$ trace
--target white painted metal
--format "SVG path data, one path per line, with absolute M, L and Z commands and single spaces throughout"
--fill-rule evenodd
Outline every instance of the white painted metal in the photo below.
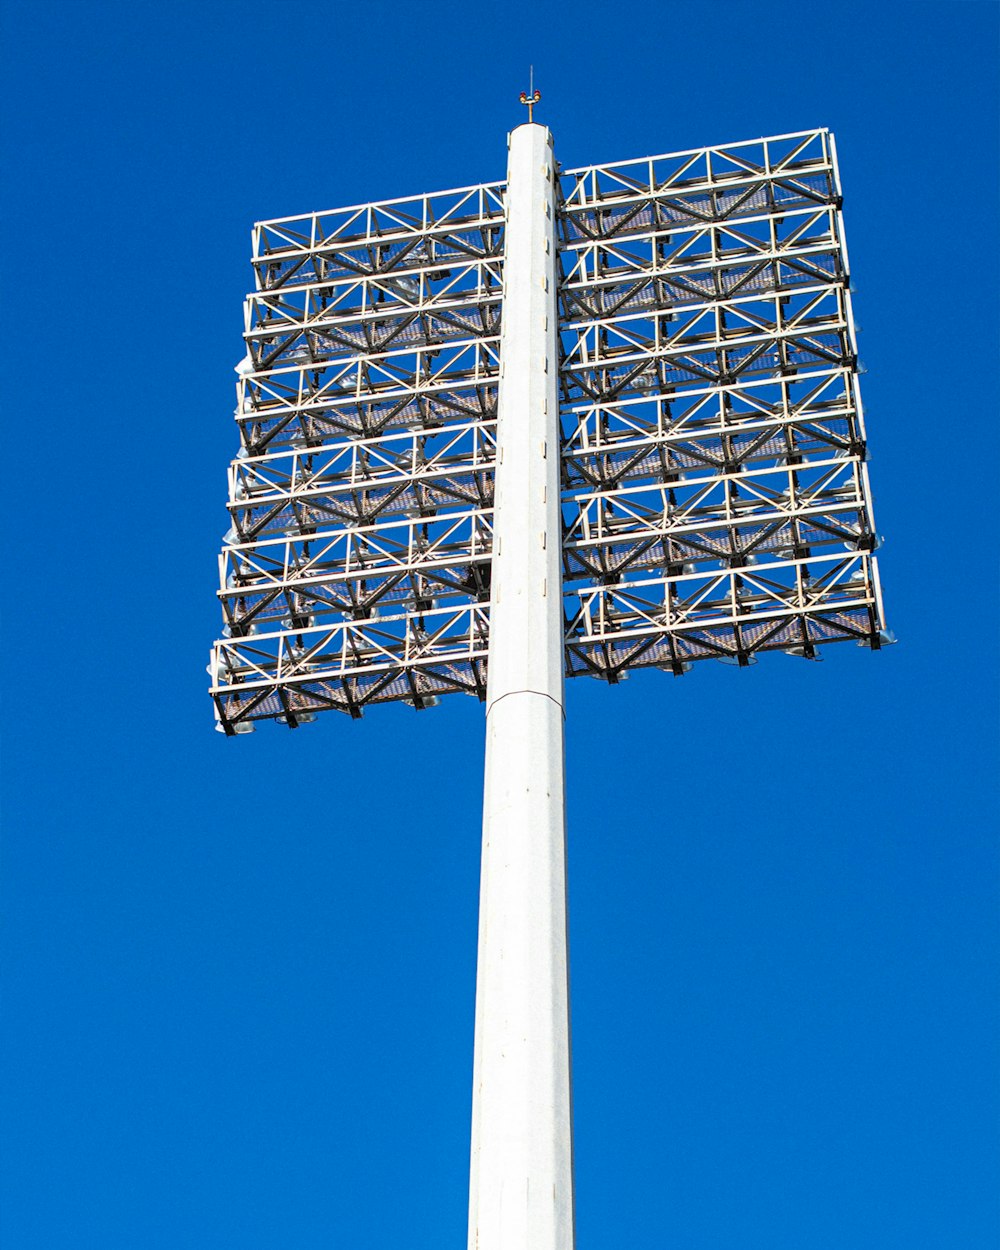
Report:
M 245 354 L 236 369 L 240 449 L 229 470 L 229 524 L 219 565 L 224 626 L 209 667 L 218 729 L 235 736 L 270 718 L 295 727 L 329 708 L 360 716 L 366 707 L 394 700 L 429 708 L 441 693 L 466 692 L 488 703 L 469 1229 L 469 1250 L 572 1250 L 574 1238 L 563 779 L 563 676 L 589 676 L 615 682 L 642 665 L 682 673 L 702 657 L 748 665 L 768 649 L 816 659 L 823 643 L 853 640 L 876 649 L 891 638 L 885 632 L 834 137 L 824 129 L 566 171 L 556 176 L 550 132 L 530 123 L 511 133 L 507 181 L 263 222 L 254 227 L 255 290 L 246 299 Z
M 477 987 L 469 1230 L 469 1250 L 571 1250 L 574 1241 L 563 770 L 563 647 L 554 171 L 551 136 L 545 127 L 529 123 L 512 131 L 509 148 L 494 529 L 498 536 L 492 560 L 479 954 Z
M 855 640 L 878 648 L 884 635 L 840 187 L 833 135 L 819 130 L 566 171 L 556 180 L 552 248 L 558 291 L 566 675 L 615 680 L 645 665 L 682 673 L 698 658 L 744 663 L 771 649 L 813 659 L 827 642 Z M 218 588 L 226 627 L 211 661 L 219 728 L 234 734 L 272 717 L 293 725 L 328 707 L 359 716 L 365 707 L 400 699 L 420 709 L 452 690 L 486 698 L 501 307 L 506 239 L 502 182 L 259 223 L 254 234 L 255 291 L 250 294 L 237 391 L 242 447 L 230 470 L 229 513 Z
M 771 649 L 814 659 L 825 643 L 854 640 L 876 648 L 885 641 L 839 179 L 832 134 L 819 130 L 566 171 L 555 180 L 554 272 L 557 276 L 566 674 L 614 681 L 644 665 L 681 673 L 697 658 L 749 664 Z M 230 523 L 220 564 L 224 633 L 211 662 L 219 727 L 231 734 L 273 717 L 294 725 L 328 707 L 359 716 L 365 707 L 399 699 L 419 708 L 454 690 L 486 699 L 500 328 L 506 241 L 503 182 L 259 223 L 254 234 L 255 291 L 250 294 L 237 393 L 242 446 L 230 469 Z

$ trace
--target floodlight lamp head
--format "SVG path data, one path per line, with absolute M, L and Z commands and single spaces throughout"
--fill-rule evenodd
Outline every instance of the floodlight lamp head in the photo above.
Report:
M 696 659 L 717 659 L 744 667 L 765 650 L 809 658 L 839 640 L 878 650 L 888 645 L 875 552 L 880 543 L 871 505 L 834 144 L 825 129 L 561 171 L 545 124 L 533 123 L 534 74 L 521 100 L 530 116 L 510 133 L 508 180 L 260 223 L 253 234 L 255 280 L 236 385 L 240 446 L 229 469 L 228 529 L 218 561 L 222 630 L 213 652 L 211 691 L 223 733 L 266 718 L 294 725 L 327 708 L 359 718 L 364 710 L 392 700 L 422 710 L 450 692 L 489 701 L 488 680 L 499 668 L 493 627 L 513 603 L 564 609 L 542 654 L 567 678 L 588 676 L 615 684 L 639 666 L 682 675 Z M 503 592 L 499 565 L 533 570 L 530 596 Z M 511 441 L 527 428 L 501 411 L 554 422 L 530 437 L 521 463 Z M 510 329 L 517 294 L 541 302 L 516 336 Z M 521 511 L 504 505 L 503 472 L 525 495 Z M 524 216 L 512 205 L 544 170 Z M 540 500 L 554 503 L 544 522 L 527 513 Z

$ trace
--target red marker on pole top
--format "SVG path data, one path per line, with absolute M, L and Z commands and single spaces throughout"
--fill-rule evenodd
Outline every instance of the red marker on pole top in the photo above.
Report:
M 533 81 L 533 65 L 530 69 L 529 93 L 521 92 L 519 97 L 521 104 L 528 106 L 528 122 L 531 123 L 533 119 L 533 106 L 539 102 L 541 98 L 540 92 L 534 88 Z

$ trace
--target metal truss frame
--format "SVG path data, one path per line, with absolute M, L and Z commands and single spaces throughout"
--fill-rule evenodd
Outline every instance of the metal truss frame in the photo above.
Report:
M 568 593 L 567 672 L 619 680 L 632 667 L 649 664 L 682 673 L 695 658 L 717 658 L 747 665 L 763 650 L 778 649 L 815 659 L 820 643 L 852 639 L 877 648 L 884 638 L 872 516 L 840 189 L 832 135 L 818 131 L 572 171 L 563 176 L 561 313 L 564 492 L 564 582 Z
M 747 664 L 768 649 L 814 658 L 825 642 L 852 640 L 877 649 L 885 639 L 841 197 L 833 135 L 821 130 L 573 170 L 560 174 L 557 211 L 566 673 L 618 681 L 634 667 L 653 666 L 680 674 L 701 657 Z M 260 223 L 253 230 L 256 289 L 248 296 L 236 412 L 242 447 L 228 474 L 231 525 L 219 563 L 224 635 L 212 653 L 212 692 L 221 729 L 241 733 L 264 717 L 295 724 L 330 706 L 357 716 L 370 703 L 401 699 L 422 708 L 450 690 L 485 696 L 503 278 L 505 185 L 501 182 Z

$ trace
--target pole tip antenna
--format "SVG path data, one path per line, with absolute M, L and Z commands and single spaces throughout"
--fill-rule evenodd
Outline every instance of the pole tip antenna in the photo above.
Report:
M 533 107 L 541 100 L 541 94 L 538 90 L 534 89 L 533 74 L 533 64 L 530 68 L 529 79 L 529 91 L 526 93 L 522 91 L 519 97 L 521 105 L 527 105 L 528 111 L 528 122 L 531 123 L 533 119 Z

